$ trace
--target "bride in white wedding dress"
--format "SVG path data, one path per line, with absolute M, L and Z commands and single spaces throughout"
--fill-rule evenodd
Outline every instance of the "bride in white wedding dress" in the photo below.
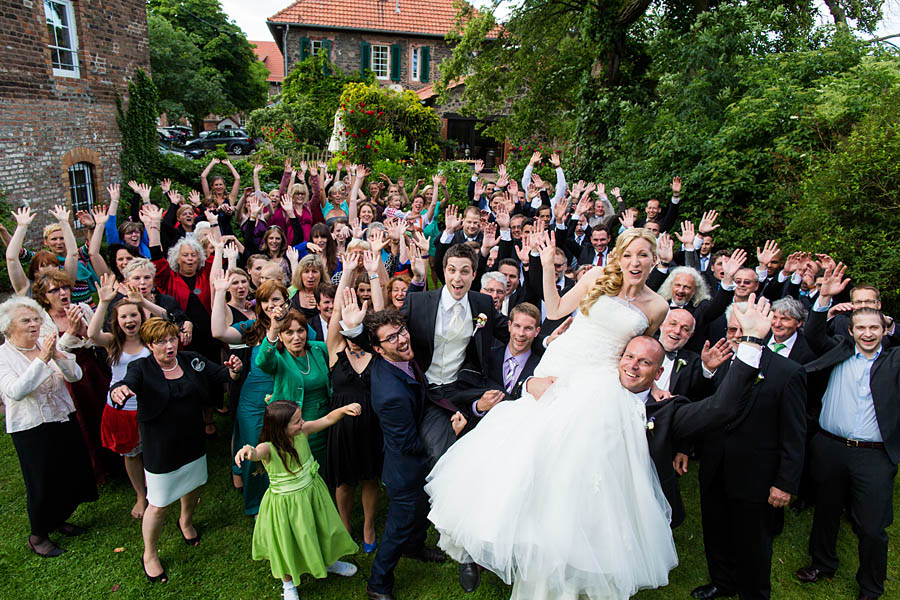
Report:
M 644 285 L 656 259 L 656 240 L 647 229 L 629 229 L 620 235 L 606 267 L 595 267 L 561 299 L 553 282 L 552 246 L 542 250 L 547 317 L 558 318 L 579 309 L 570 328 L 549 346 L 535 372 L 535 378 L 556 378 L 538 399 L 526 391 L 518 401 L 499 403 L 474 429 L 450 448 L 427 478 L 432 511 L 428 515 L 440 534 L 439 546 L 457 561 L 475 561 L 513 585 L 512 600 L 626 599 L 641 589 L 664 586 L 678 561 L 669 524 L 671 511 L 660 487 L 647 445 L 644 403 L 621 386 L 616 369 L 620 353 L 634 336 L 655 331 L 666 315 L 668 303 Z M 530 391 L 551 380 L 531 379 Z

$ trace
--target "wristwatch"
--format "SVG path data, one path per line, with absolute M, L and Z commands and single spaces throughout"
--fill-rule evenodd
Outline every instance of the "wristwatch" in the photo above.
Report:
M 750 336 L 742 336 L 739 341 L 744 342 L 756 344 L 761 346 L 765 346 L 765 341 L 761 338 Z

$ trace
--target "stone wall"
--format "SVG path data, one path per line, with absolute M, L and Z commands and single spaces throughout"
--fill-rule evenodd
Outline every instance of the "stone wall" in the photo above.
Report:
M 146 4 L 139 0 L 73 0 L 80 71 L 78 77 L 55 76 L 52 69 L 47 24 L 42 0 L 20 0 L 5 3 L 0 15 L 0 170 L 0 187 L 11 205 L 20 206 L 27 203 L 42 210 L 29 232 L 31 240 L 50 219 L 45 209 L 56 203 L 71 202 L 67 169 L 76 162 L 91 162 L 95 197 L 106 198 L 105 187 L 120 177 L 119 165 L 120 139 L 115 119 L 115 92 L 127 98 L 127 83 L 139 66 L 149 71 Z

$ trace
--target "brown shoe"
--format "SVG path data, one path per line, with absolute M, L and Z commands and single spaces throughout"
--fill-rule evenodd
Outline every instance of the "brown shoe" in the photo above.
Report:
M 815 583 L 822 579 L 833 577 L 834 573 L 822 571 L 812 566 L 808 566 L 806 567 L 802 567 L 796 571 L 797 578 L 803 583 Z

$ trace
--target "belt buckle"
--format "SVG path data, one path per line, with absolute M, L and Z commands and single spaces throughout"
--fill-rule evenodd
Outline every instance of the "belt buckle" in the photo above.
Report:
M 849 447 L 859 447 L 860 441 L 856 440 L 847 439 L 846 441 L 845 439 L 845 444 Z

